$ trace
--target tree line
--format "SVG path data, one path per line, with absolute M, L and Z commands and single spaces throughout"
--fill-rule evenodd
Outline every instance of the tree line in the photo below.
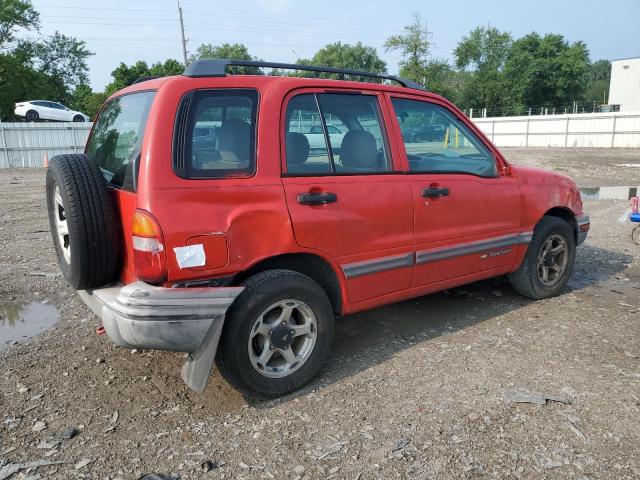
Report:
M 386 52 L 396 51 L 400 52 L 399 75 L 423 85 L 429 90 L 444 96 L 464 109 L 487 109 L 489 115 L 526 114 L 531 108 L 535 114 L 541 109 L 561 109 L 576 102 L 586 105 L 599 105 L 607 102 L 611 64 L 608 60 L 591 61 L 585 42 L 570 42 L 558 34 L 540 35 L 534 32 L 519 38 L 493 27 L 478 27 L 462 38 L 455 49 L 453 62 L 432 58 L 426 26 L 417 14 L 402 32 L 387 39 L 383 47 Z M 16 38 L 16 30 L 21 29 L 38 34 L 40 25 L 39 14 L 27 0 L 2 0 L 0 10 L 0 120 L 12 119 L 14 102 L 42 98 L 61 102 L 93 117 L 107 97 L 141 77 L 177 75 L 183 72 L 185 65 L 174 59 L 151 64 L 141 60 L 131 65 L 120 63 L 111 73 L 112 79 L 103 92 L 94 92 L 89 85 L 87 59 L 92 55 L 85 42 L 56 32 L 51 37 L 32 39 Z M 322 47 L 311 58 L 298 60 L 297 64 L 310 64 L 387 74 L 388 67 L 375 48 L 361 43 L 349 44 L 338 41 Z M 223 44 L 219 45 L 201 44 L 188 61 L 204 58 L 225 58 L 243 60 L 257 60 L 244 44 Z M 311 72 L 282 72 L 275 70 L 265 71 L 255 67 L 231 67 L 237 73 L 337 77 L 333 75 Z

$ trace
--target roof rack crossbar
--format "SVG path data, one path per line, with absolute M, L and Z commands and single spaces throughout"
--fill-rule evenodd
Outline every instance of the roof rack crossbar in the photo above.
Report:
M 204 59 L 192 62 L 185 70 L 183 75 L 191 77 L 211 77 L 226 76 L 226 67 L 231 66 L 254 67 L 306 71 L 347 75 L 382 79 L 394 81 L 404 87 L 422 90 L 426 89 L 415 82 L 394 75 L 373 73 L 373 72 L 322 66 L 293 64 L 259 61 L 232 60 L 230 59 Z

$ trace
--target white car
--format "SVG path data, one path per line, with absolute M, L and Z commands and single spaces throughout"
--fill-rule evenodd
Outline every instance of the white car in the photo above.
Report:
M 310 143 L 310 151 L 326 149 L 326 142 L 324 132 L 320 126 L 312 126 L 308 133 L 304 133 Z M 328 123 L 326 127 L 333 148 L 339 148 L 345 135 L 342 131 L 335 126 Z
M 47 120 L 71 122 L 83 122 L 91 120 L 88 116 L 80 112 L 71 110 L 62 104 L 55 102 L 43 100 L 36 100 L 34 101 L 29 101 L 16 103 L 14 113 L 18 116 L 25 117 L 27 121 L 32 122 L 40 120 Z

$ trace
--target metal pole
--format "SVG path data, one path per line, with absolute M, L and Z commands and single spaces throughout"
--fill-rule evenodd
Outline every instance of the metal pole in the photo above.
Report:
M 529 131 L 529 126 L 530 120 L 531 119 L 527 118 L 526 125 L 526 130 L 525 143 L 525 147 L 528 147 Z
M 181 37 L 183 54 L 184 64 L 186 68 L 188 64 L 187 49 L 186 44 L 187 40 L 185 37 L 185 33 L 182 9 L 178 1 L 179 22 L 180 20 Z
M 565 148 L 569 147 L 568 146 L 568 141 L 569 127 L 569 123 L 570 119 L 568 116 L 566 120 L 565 133 Z
M 611 147 L 612 149 L 615 145 L 615 139 L 616 125 L 617 115 L 614 114 L 613 119 L 613 125 L 611 139 Z

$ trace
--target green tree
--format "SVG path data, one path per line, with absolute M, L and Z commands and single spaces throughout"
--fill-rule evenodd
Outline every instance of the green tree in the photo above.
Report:
M 107 94 L 102 92 L 93 92 L 91 88 L 88 84 L 80 84 L 73 91 L 69 105 L 72 109 L 80 111 L 88 115 L 94 120 L 97 113 L 107 98 Z
M 421 17 L 415 13 L 412 23 L 404 27 L 404 34 L 392 36 L 387 39 L 384 46 L 386 52 L 397 50 L 401 51 L 402 59 L 400 62 L 400 76 L 414 81 L 423 84 L 425 83 L 425 71 L 429 62 L 430 44 L 426 25 L 423 25 Z
M 423 71 L 423 75 L 426 80 L 426 86 L 429 90 L 446 98 L 457 104 L 461 99 L 461 92 L 463 83 L 464 75 L 457 71 L 445 60 L 430 60 L 426 65 Z
M 608 103 L 611 69 L 611 62 L 607 60 L 599 60 L 589 65 L 585 77 L 585 89 L 584 100 L 590 103 L 594 101 L 598 104 L 604 104 Z
M 225 44 L 215 46 L 211 44 L 202 44 L 196 49 L 196 53 L 189 58 L 190 62 L 201 59 L 223 59 L 244 60 L 249 61 L 258 59 L 251 55 L 245 45 L 240 43 L 233 44 L 223 43 Z M 237 74 L 258 75 L 264 74 L 259 67 L 230 67 L 230 72 Z
M 516 111 L 524 111 L 528 106 L 545 107 L 557 107 L 568 104 L 583 97 L 585 85 L 584 79 L 589 67 L 589 52 L 583 42 L 568 43 L 562 35 L 548 34 L 543 37 L 536 33 L 532 33 L 514 41 L 504 66 L 505 98 L 509 107 Z
M 15 33 L 16 29 L 21 28 L 28 30 L 38 30 L 39 26 L 39 13 L 35 10 L 30 1 L 22 0 L 0 0 L 0 48 L 5 48 L 7 44 L 13 41 L 15 37 Z
M 461 103 L 466 108 L 487 108 L 494 109 L 503 107 L 503 87 L 502 72 L 513 42 L 510 34 L 499 30 L 493 27 L 478 27 L 460 41 L 454 51 L 456 62 L 456 67 L 462 71 L 471 73 L 466 78 L 461 96 Z
M 65 87 L 57 80 L 48 75 L 33 68 L 19 56 L 10 54 L 0 54 L 0 97 L 0 119 L 5 120 L 11 120 L 13 116 L 14 105 L 16 102 L 43 98 L 61 100 L 60 93 L 65 91 Z
M 152 65 L 149 69 L 149 76 L 157 76 L 161 77 L 168 76 L 181 75 L 184 71 L 184 65 L 180 62 L 174 59 L 167 59 L 164 63 L 158 62 Z
M 298 60 L 297 64 L 304 64 L 356 70 L 362 70 L 374 73 L 386 73 L 386 64 L 378 55 L 374 47 L 366 46 L 359 42 L 354 45 L 352 45 L 338 41 L 327 45 L 316 52 L 310 60 L 302 59 Z M 322 73 L 317 76 L 325 78 L 339 78 L 342 76 Z M 309 72 L 304 72 L 304 76 L 309 76 Z
M 56 31 L 53 35 L 39 42 L 20 42 L 16 50 L 22 51 L 26 55 L 30 57 L 33 65 L 36 69 L 52 77 L 61 82 L 70 90 L 83 83 L 88 83 L 88 69 L 87 59 L 94 54 L 88 50 L 85 42 L 72 37 L 67 36 Z

